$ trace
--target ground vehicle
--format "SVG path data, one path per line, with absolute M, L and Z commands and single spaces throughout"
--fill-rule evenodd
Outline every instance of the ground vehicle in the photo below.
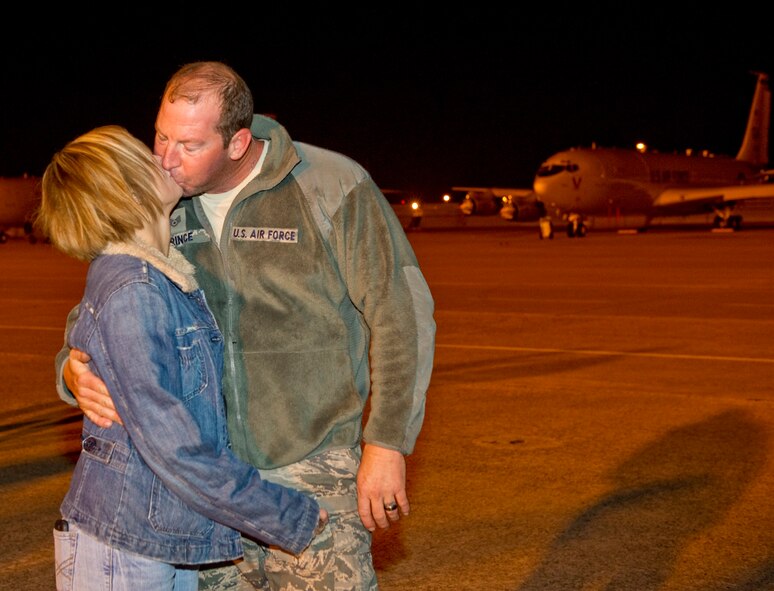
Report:
M 26 236 L 31 243 L 37 241 L 37 237 L 34 233 L 31 221 L 33 213 L 40 201 L 40 193 L 39 189 L 40 177 L 25 175 L 18 177 L 0 178 L 0 244 L 5 243 L 10 236 Z
M 389 202 L 405 230 L 409 230 L 413 228 L 419 228 L 424 214 L 422 206 L 422 199 L 417 193 L 399 189 L 380 189 Z

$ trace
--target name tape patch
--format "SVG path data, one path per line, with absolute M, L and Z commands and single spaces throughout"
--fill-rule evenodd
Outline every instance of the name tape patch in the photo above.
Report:
M 210 235 L 203 229 L 185 231 L 171 235 L 170 243 L 175 246 L 180 246 L 187 243 L 204 243 L 210 241 Z
M 174 246 L 178 247 L 190 243 L 205 243 L 212 240 L 205 229 L 187 230 L 186 215 L 186 210 L 182 207 L 173 211 L 170 217 L 171 233 L 170 243 Z

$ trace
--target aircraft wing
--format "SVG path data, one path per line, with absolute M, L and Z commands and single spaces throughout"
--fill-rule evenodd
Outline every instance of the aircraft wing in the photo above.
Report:
M 502 208 L 503 204 L 508 202 L 512 199 L 522 198 L 532 194 L 533 192 L 531 188 L 483 187 L 461 186 L 454 186 L 451 190 L 461 192 L 465 192 L 465 199 L 460 205 L 460 209 L 464 215 L 489 215 L 497 213 Z
M 655 200 L 653 206 L 657 208 L 667 208 L 700 203 L 721 203 L 742 201 L 750 199 L 769 198 L 774 198 L 774 183 L 761 183 L 759 184 L 737 185 L 713 187 L 691 188 L 676 188 L 664 190 Z
M 498 197 L 505 197 L 509 196 L 516 197 L 525 197 L 533 194 L 533 188 L 504 188 L 494 187 L 490 189 L 494 195 Z
M 453 191 L 457 191 L 469 193 L 484 193 L 489 194 L 495 197 L 501 197 L 508 196 L 521 197 L 529 195 L 533 192 L 533 188 L 514 188 L 492 187 L 477 187 L 457 186 L 452 188 Z

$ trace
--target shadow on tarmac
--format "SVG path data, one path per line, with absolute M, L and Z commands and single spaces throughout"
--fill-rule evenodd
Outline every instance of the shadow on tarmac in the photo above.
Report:
M 709 529 L 734 504 L 765 462 L 766 432 L 749 412 L 733 409 L 696 424 L 676 429 L 639 451 L 610 475 L 617 487 L 576 517 L 568 527 L 555 539 L 543 560 L 517 591 L 532 591 L 584 589 L 638 589 L 642 591 L 657 591 L 670 576 L 685 543 Z M 770 569 L 754 581 L 726 584 L 718 589 L 763 589 L 762 584 L 774 584 Z M 722 455 L 716 452 L 721 447 L 725 450 Z

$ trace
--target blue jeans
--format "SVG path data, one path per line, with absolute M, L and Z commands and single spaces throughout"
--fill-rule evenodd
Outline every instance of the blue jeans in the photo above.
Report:
M 135 591 L 139 590 L 154 591 L 196 591 L 198 587 L 198 574 L 199 570 L 197 566 L 177 566 L 111 547 L 86 533 L 70 522 L 68 531 L 54 530 L 54 538 L 56 581 L 56 591 Z

